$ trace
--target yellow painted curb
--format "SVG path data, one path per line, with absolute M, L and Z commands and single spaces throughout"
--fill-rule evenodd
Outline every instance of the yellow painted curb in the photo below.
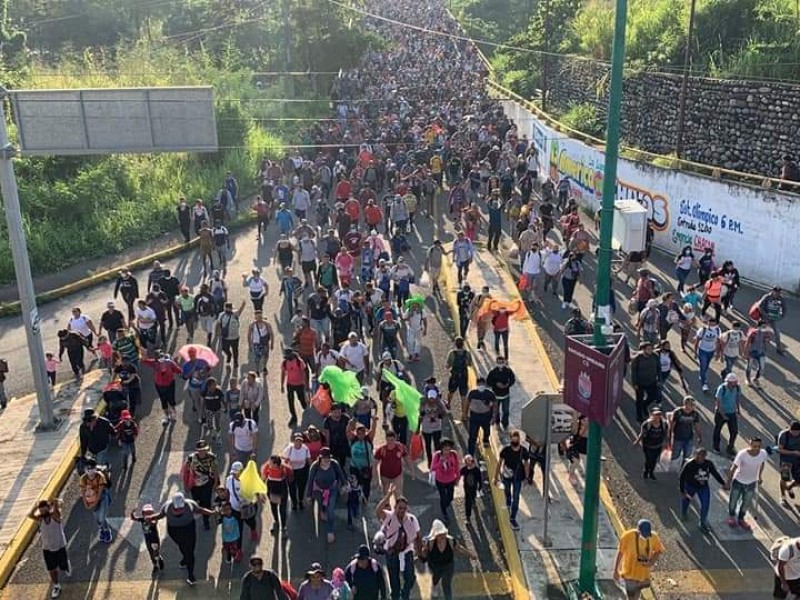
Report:
M 516 600 L 526 600 L 530 598 L 527 582 L 522 565 L 520 552 L 515 535 L 508 520 L 501 518 L 505 507 L 505 500 L 503 492 L 495 486 L 490 484 L 491 496 L 501 534 L 501 540 L 504 548 L 508 570 L 505 574 L 508 579 L 512 597 Z M 450 273 L 453 267 L 451 260 L 445 254 L 441 274 L 446 292 L 446 297 L 454 323 L 458 323 L 458 309 L 456 301 L 456 293 Z M 481 452 L 485 459 L 490 480 L 497 467 L 496 455 L 498 450 L 493 446 L 491 452 Z M 472 389 L 477 386 L 475 369 L 471 367 L 468 370 L 468 387 Z
M 28 516 L 27 511 L 16 533 L 8 545 L 0 555 L 0 587 L 6 586 L 16 566 L 36 534 L 38 527 L 37 522 Z M 68 448 L 63 458 L 45 486 L 37 501 L 50 500 L 58 496 L 71 476 L 80 447 L 77 435 Z M 105 412 L 106 406 L 105 401 L 101 399 L 95 409 L 99 415 Z
M 44 304 L 114 279 L 118 276 L 120 270 L 124 268 L 132 270 L 136 270 L 147 266 L 156 260 L 166 260 L 198 245 L 199 238 L 195 238 L 186 243 L 178 244 L 132 261 L 98 273 L 57 288 L 37 294 L 36 299 L 37 305 Z M 0 317 L 10 316 L 20 314 L 21 308 L 19 301 L 0 304 Z M 256 216 L 248 214 L 231 224 L 230 231 L 238 230 L 254 223 Z

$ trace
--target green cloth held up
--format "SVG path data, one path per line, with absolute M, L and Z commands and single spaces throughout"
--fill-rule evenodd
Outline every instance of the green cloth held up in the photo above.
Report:
M 351 371 L 346 371 L 334 365 L 329 365 L 322 370 L 318 379 L 319 383 L 325 383 L 330 387 L 333 400 L 338 403 L 343 403 L 352 407 L 361 396 L 361 385 L 358 380 L 355 373 Z
M 394 386 L 395 396 L 396 400 L 403 406 L 408 420 L 410 432 L 416 432 L 418 427 L 420 407 L 422 395 L 417 389 L 396 376 L 397 375 L 386 369 L 382 369 L 382 378 L 387 382 Z

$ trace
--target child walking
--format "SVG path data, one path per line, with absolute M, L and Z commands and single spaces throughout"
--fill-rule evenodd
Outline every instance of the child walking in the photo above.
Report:
M 478 495 L 481 491 L 483 486 L 483 477 L 481 471 L 472 455 L 467 454 L 464 458 L 464 465 L 461 469 L 460 473 L 465 495 L 465 509 L 467 521 L 470 520 Z
M 111 344 L 106 336 L 99 336 L 96 348 L 99 355 L 101 368 L 108 370 L 111 375 L 114 366 L 115 366 L 113 358 L 113 349 Z
M 45 354 L 45 366 L 48 378 L 52 387 L 56 386 L 57 367 L 61 364 L 60 360 L 56 359 L 53 353 L 49 352 Z
M 241 561 L 241 550 L 239 546 L 240 534 L 240 526 L 238 521 L 232 512 L 232 508 L 230 502 L 225 502 L 222 506 L 220 520 L 221 524 L 223 547 L 222 549 L 224 561 L 228 564 Z
M 155 514 L 155 510 L 151 504 L 145 504 L 141 509 L 141 513 L 137 516 L 134 510 L 130 515 L 131 520 L 140 523 L 148 552 L 150 558 L 153 566 L 152 576 L 156 577 L 160 571 L 164 570 L 164 560 L 160 553 L 161 547 L 160 539 L 157 522 L 150 518 Z
M 359 483 L 357 476 L 351 473 L 348 478 L 347 511 L 348 511 L 347 522 L 348 530 L 354 530 L 354 522 L 360 518 L 361 507 L 362 503 L 366 503 L 366 499 L 362 487 Z

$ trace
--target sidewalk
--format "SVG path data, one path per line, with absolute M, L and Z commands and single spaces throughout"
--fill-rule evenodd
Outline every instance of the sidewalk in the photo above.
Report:
M 85 408 L 95 408 L 100 400 L 106 379 L 102 370 L 96 369 L 88 373 L 80 384 L 72 382 L 61 385 L 57 390 L 53 410 L 61 423 L 56 431 L 36 432 L 39 420 L 35 394 L 12 400 L 0 415 L 0 454 L 3 458 L 0 464 L 0 586 L 5 585 L 25 549 L 36 533 L 36 523 L 26 517 L 39 499 L 57 497 L 72 472 L 78 449 L 78 434 L 82 413 Z
M 524 486 L 520 503 L 520 531 L 514 533 L 505 517 L 503 491 L 493 487 L 493 494 L 512 579 L 515 598 L 548 599 L 563 597 L 563 582 L 577 579 L 580 559 L 583 489 L 582 481 L 577 485 L 569 484 L 566 465 L 558 456 L 554 445 L 551 449 L 549 548 L 542 541 L 544 511 L 541 475 L 537 468 L 534 487 Z M 559 382 L 530 318 L 511 322 L 509 337 L 509 363 L 518 380 L 511 393 L 511 427 L 520 423 L 522 405 L 538 392 L 556 392 Z M 624 598 L 611 578 L 618 536 L 623 526 L 610 504 L 608 493 L 603 488 L 600 493 L 605 507 L 601 507 L 598 546 L 598 581 L 605 598 Z M 467 279 L 475 292 L 487 284 L 493 295 L 503 300 L 519 298 L 518 290 L 508 271 L 508 265 L 486 250 L 477 250 Z M 486 337 L 488 351 L 475 351 L 474 329 L 467 334 L 479 374 L 485 374 L 494 365 L 493 337 L 490 332 Z M 486 458 L 491 480 L 496 464 L 496 457 L 507 440 L 507 433 L 494 429 L 492 436 L 492 451 Z M 454 307 L 457 288 L 453 274 L 447 273 L 448 300 Z

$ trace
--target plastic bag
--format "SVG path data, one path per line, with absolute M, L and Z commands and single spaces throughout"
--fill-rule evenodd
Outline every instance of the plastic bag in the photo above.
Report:
M 418 286 L 425 288 L 430 287 L 431 282 L 429 273 L 427 272 L 423 272 L 420 277 L 418 282 Z
M 416 461 L 421 459 L 423 455 L 423 441 L 422 436 L 418 433 L 414 433 L 411 438 L 409 445 L 409 456 L 412 461 Z
M 266 483 L 261 478 L 258 472 L 255 461 L 250 460 L 241 474 L 239 478 L 240 484 L 240 495 L 242 499 L 250 503 L 255 502 L 258 495 L 266 495 L 267 491 Z
M 668 473 L 674 473 L 680 471 L 682 460 L 680 457 L 673 461 L 672 458 L 672 453 L 671 449 L 665 448 L 662 452 L 655 468 L 655 472 Z
M 520 291 L 525 291 L 529 288 L 530 284 L 530 279 L 527 274 L 523 273 L 519 280 L 518 287 Z
M 326 417 L 330 413 L 332 406 L 332 399 L 330 393 L 324 386 L 320 386 L 312 397 L 311 400 L 311 405 L 321 416 Z
M 760 307 L 760 301 L 756 301 L 750 308 L 748 314 L 751 319 L 756 322 L 762 319 L 762 315 Z

